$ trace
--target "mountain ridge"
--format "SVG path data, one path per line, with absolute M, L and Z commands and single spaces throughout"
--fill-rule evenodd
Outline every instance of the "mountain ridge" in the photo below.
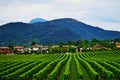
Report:
M 71 18 L 60 18 L 62 19 L 57 19 L 49 21 L 43 22 L 34 23 L 32 24 L 20 22 L 12 23 L 10 23 L 0 26 L 0 46 L 1 44 L 8 45 L 30 45 L 32 41 L 34 41 L 40 44 L 55 44 L 63 42 L 72 41 L 76 41 L 82 39 L 90 40 L 94 38 L 103 40 L 105 39 L 109 39 L 120 38 L 120 32 L 118 31 L 109 31 L 102 29 L 98 27 L 92 26 L 76 20 Z

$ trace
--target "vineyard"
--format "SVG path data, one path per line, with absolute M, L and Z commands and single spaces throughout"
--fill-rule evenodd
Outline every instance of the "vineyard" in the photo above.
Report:
M 120 80 L 120 51 L 101 51 L 97 52 L 82 52 L 78 53 L 60 54 L 33 54 L 35 55 L 30 54 L 24 55 L 26 54 L 18 55 L 20 54 L 8 55 L 0 55 L 0 80 Z

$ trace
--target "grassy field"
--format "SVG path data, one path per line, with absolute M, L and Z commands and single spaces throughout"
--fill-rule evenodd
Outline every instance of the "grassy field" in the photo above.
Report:
M 34 54 L 30 54 L 24 55 L 26 54 L 19 55 L 21 54 L 4 55 L 0 55 L 0 80 L 120 80 L 120 51 L 100 51 L 98 52 L 82 52 L 78 53 L 62 54 Z

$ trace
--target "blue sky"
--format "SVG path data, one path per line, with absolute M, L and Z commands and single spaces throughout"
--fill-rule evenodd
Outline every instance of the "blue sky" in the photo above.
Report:
M 0 0 L 0 25 L 11 22 L 18 22 L 16 21 L 24 22 L 28 22 L 33 18 L 39 17 L 42 18 L 49 20 L 60 18 L 73 18 L 83 22 L 94 26 L 98 26 L 104 29 L 113 30 L 115 30 L 120 31 L 120 0 Z

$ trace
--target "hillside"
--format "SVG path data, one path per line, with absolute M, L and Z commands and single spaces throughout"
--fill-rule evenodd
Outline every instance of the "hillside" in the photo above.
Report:
M 100 28 L 89 25 L 86 24 L 78 21 L 74 19 L 68 18 L 64 18 L 62 19 L 58 19 L 44 22 L 40 22 L 32 24 L 22 23 L 23 22 L 10 23 L 0 26 L 0 45 L 13 45 L 17 44 L 24 45 L 31 45 L 29 44 L 33 41 L 35 41 L 40 44 L 53 44 L 63 42 L 71 41 L 75 41 L 79 39 L 85 39 L 89 40 L 94 38 L 101 39 L 109 39 L 120 38 L 120 32 L 114 31 L 110 31 L 104 30 Z

